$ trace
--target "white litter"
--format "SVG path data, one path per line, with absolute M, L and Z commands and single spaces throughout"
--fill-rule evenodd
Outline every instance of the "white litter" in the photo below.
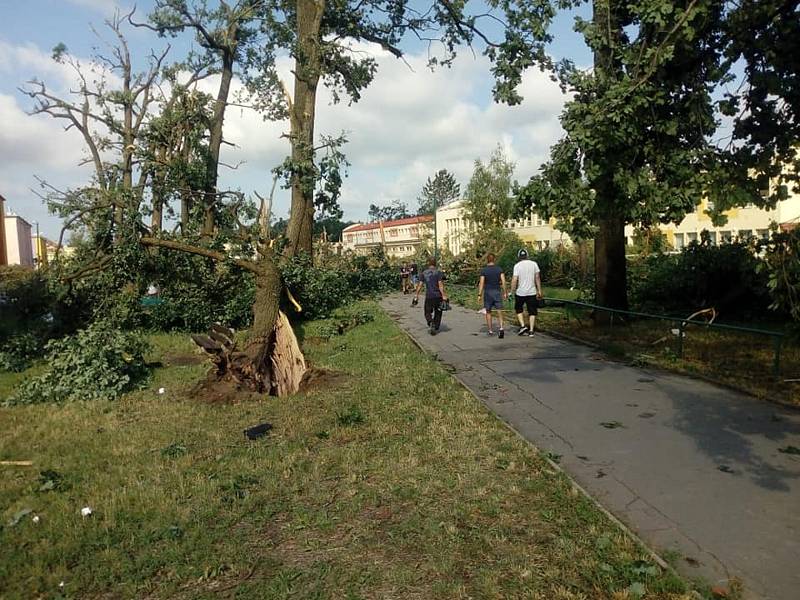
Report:
M 678 329 L 676 328 L 672 328 L 671 331 L 672 335 L 676 336 L 685 337 L 686 333 L 687 332 L 682 332 Z
M 38 524 L 40 521 L 40 517 L 37 515 L 36 515 L 32 517 L 33 524 L 34 523 Z
M 478 311 L 480 315 L 481 314 L 486 314 L 486 307 L 482 308 Z
M 91 516 L 93 512 L 91 508 L 87 506 L 81 509 L 81 513 L 82 517 L 86 517 Z
M 62 589 L 65 587 L 65 583 L 66 582 L 62 581 L 59 584 L 59 588 L 63 588 Z
M 162 387 L 158 389 L 158 393 L 159 395 L 163 395 L 165 392 L 166 391 L 164 387 Z

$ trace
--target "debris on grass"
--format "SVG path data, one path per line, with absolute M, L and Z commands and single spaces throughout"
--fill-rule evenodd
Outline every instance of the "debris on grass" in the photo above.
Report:
M 788 446 L 781 448 L 778 449 L 778 451 L 785 454 L 794 455 L 800 455 L 800 448 L 797 447 L 792 445 L 788 445 Z
M 621 422 L 617 421 L 609 421 L 607 422 L 601 422 L 600 425 L 605 428 L 610 429 L 623 428 L 624 426 Z
M 5 466 L 32 466 L 34 462 L 25 460 L 17 461 L 19 460 L 4 460 L 0 461 L 0 465 Z
M 28 508 L 24 508 L 15 513 L 12 517 L 8 522 L 8 526 L 12 527 L 16 526 L 19 522 L 29 514 L 33 512 L 33 509 Z
M 366 420 L 359 406 L 351 406 L 341 412 L 337 412 L 337 421 L 340 426 L 349 426 L 362 424 Z
M 39 477 L 39 481 L 40 485 L 38 489 L 39 492 L 56 491 L 65 491 L 70 487 L 66 482 L 64 476 L 60 473 L 54 470 L 45 470 L 40 472 Z
M 38 524 L 41 520 L 39 515 L 35 515 L 32 517 L 32 521 L 34 524 Z
M 181 456 L 187 453 L 187 448 L 182 443 L 178 442 L 173 442 L 173 443 L 165 447 L 161 451 L 161 455 L 165 457 L 174 458 Z
M 250 440 L 255 440 L 260 438 L 264 436 L 273 428 L 272 424 L 266 422 L 244 430 L 244 435 Z
M 736 473 L 736 471 L 731 467 L 727 465 L 718 465 L 717 469 L 722 472 L 732 474 Z
M 160 387 L 158 390 L 158 394 L 161 395 L 163 395 L 165 392 L 166 391 L 164 387 Z
M 93 512 L 92 508 L 88 506 L 82 508 L 80 512 L 82 517 L 86 518 L 90 516 L 94 513 Z

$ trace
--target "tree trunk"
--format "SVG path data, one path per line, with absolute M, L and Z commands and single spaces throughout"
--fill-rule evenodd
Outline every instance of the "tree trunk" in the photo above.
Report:
M 211 236 L 214 234 L 216 206 L 218 200 L 217 191 L 218 174 L 221 148 L 223 140 L 223 131 L 224 117 L 233 74 L 234 55 L 232 51 L 223 51 L 222 69 L 220 85 L 214 106 L 210 132 L 205 191 L 204 216 L 202 231 L 203 236 Z
M 297 29 L 298 49 L 295 61 L 295 74 L 294 97 L 290 106 L 290 137 L 292 145 L 292 160 L 294 171 L 291 182 L 291 210 L 287 233 L 288 240 L 286 252 L 289 257 L 303 252 L 311 254 L 313 233 L 315 176 L 314 169 L 314 129 L 316 96 L 320 73 L 320 26 L 325 7 L 325 0 L 297 0 Z
M 625 238 L 624 234 L 625 220 L 619 217 L 611 217 L 598 220 L 598 229 L 595 239 L 595 301 L 597 305 L 624 310 L 628 310 L 625 246 Z M 595 316 L 595 323 L 609 323 L 611 313 L 598 310 Z

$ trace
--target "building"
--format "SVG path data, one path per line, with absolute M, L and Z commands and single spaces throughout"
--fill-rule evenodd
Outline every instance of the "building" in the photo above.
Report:
M 4 224 L 5 244 L 7 264 L 12 265 L 20 265 L 34 268 L 34 260 L 31 230 L 31 225 L 23 218 L 13 214 L 6 214 L 4 217 Z
M 382 245 L 388 257 L 402 258 L 414 255 L 420 246 L 427 244 L 433 235 L 433 216 L 417 216 L 398 220 L 364 224 L 354 224 L 344 229 L 342 235 L 343 246 L 345 250 L 364 256 Z
M 44 265 L 46 266 L 54 255 L 57 244 L 41 235 L 33 234 L 32 236 L 32 243 L 35 263 L 38 268 Z
M 786 200 L 779 201 L 774 209 L 766 210 L 750 205 L 725 211 L 727 222 L 721 226 L 715 226 L 707 212 L 714 207 L 705 199 L 677 225 L 671 223 L 659 225 L 659 229 L 665 234 L 668 242 L 677 252 L 695 241 L 699 241 L 702 232 L 707 230 L 711 244 L 716 245 L 737 240 L 746 240 L 751 238 L 764 239 L 768 238 L 773 224 L 784 230 L 793 229 L 800 220 L 800 194 L 790 194 Z M 629 244 L 635 230 L 632 226 L 628 226 L 625 234 Z
M 461 254 L 470 240 L 475 229 L 475 225 L 469 222 L 466 216 L 462 200 L 458 200 L 438 208 L 436 214 L 436 225 L 440 247 L 447 247 L 452 254 L 457 255 Z M 569 236 L 555 228 L 555 219 L 547 220 L 541 218 L 533 212 L 528 218 L 507 221 L 505 225 L 506 230 L 514 232 L 523 242 L 530 243 L 534 248 L 541 249 L 571 243 Z
M 0 266 L 8 264 L 6 249 L 5 228 L 5 210 L 4 212 L 5 198 L 0 194 L 0 224 L 3 226 L 0 226 Z

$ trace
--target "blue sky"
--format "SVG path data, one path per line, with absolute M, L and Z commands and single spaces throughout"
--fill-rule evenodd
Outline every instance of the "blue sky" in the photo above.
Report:
M 518 108 L 495 105 L 491 98 L 492 83 L 487 60 L 462 51 L 453 68 L 430 72 L 425 65 L 425 54 L 418 48 L 408 45 L 408 66 L 372 47 L 380 66 L 376 79 L 356 106 L 332 105 L 326 90 L 320 94 L 317 132 L 331 134 L 346 132 L 350 143 L 344 148 L 351 165 L 341 199 L 346 219 L 364 219 L 370 203 L 382 204 L 398 198 L 415 208 L 417 195 L 427 177 L 442 167 L 453 171 L 464 187 L 476 158 L 488 156 L 499 142 L 517 163 L 516 178 L 526 180 L 546 157 L 549 146 L 561 135 L 558 117 L 565 98 L 547 76 L 536 71 L 527 72 L 521 88 L 526 100 Z M 78 186 L 92 175 L 87 167 L 79 167 L 83 148 L 76 133 L 64 133 L 61 124 L 45 116 L 26 116 L 31 101 L 16 89 L 31 77 L 38 77 L 55 89 L 69 89 L 69 75 L 49 58 L 51 49 L 59 42 L 65 43 L 72 54 L 85 59 L 98 42 L 89 24 L 102 31 L 102 22 L 117 6 L 130 7 L 126 0 L 0 0 L 0 173 L 0 192 L 8 201 L 8 208 L 41 226 L 47 237 L 58 237 L 60 221 L 49 214 L 31 188 L 37 187 L 36 175 L 60 187 Z M 221 184 L 248 193 L 269 191 L 270 169 L 281 162 L 289 148 L 281 137 L 287 125 L 265 122 L 251 111 L 230 108 L 226 120 L 226 136 L 236 147 L 224 149 L 223 159 L 230 164 L 242 163 L 237 170 L 223 170 Z M 556 40 L 551 51 L 557 57 L 568 56 L 580 64 L 589 64 L 590 56 L 572 27 L 573 14 L 562 14 L 552 27 Z M 165 43 L 144 29 L 127 32 L 133 55 L 143 56 L 153 47 L 160 47 Z M 171 42 L 175 61 L 191 42 L 188 38 Z M 276 216 L 283 216 L 288 209 L 288 194 L 277 195 Z M 143 20 L 153 3 L 147 0 L 136 2 L 139 18 Z

